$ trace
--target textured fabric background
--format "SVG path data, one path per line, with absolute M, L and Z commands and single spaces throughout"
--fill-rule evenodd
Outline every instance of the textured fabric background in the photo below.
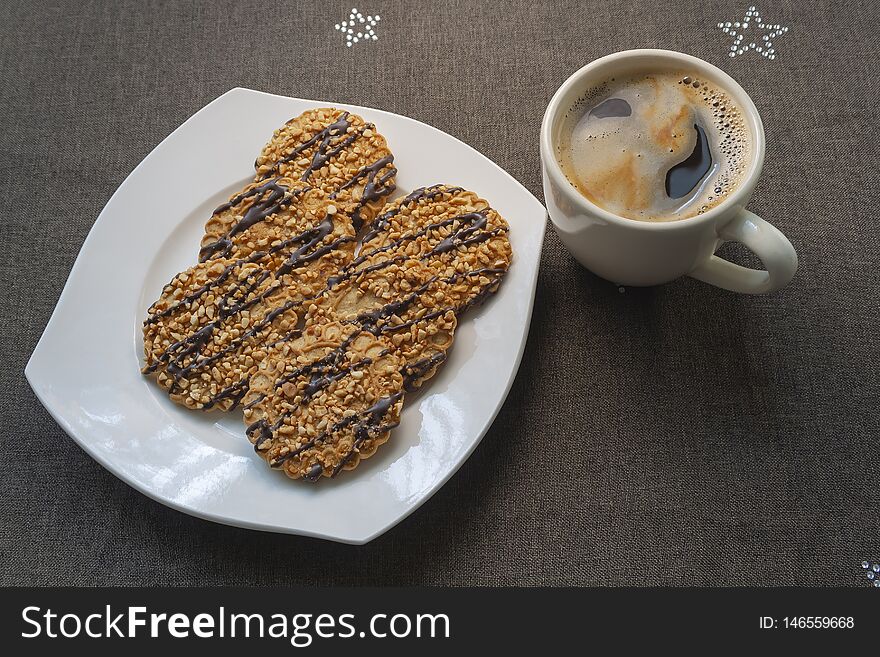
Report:
M 876 75 L 880 62 L 876 6 L 872 1 L 758 4 L 765 20 L 791 27 L 775 44 L 778 58 L 726 57 L 730 40 L 715 24 L 741 19 L 752 0 L 665 0 L 481 3 L 357 1 L 358 8 L 381 16 L 378 41 L 347 48 L 333 24 L 346 19 L 353 3 L 260 0 L 164 3 L 138 2 L 0 3 L 0 235 L 7 249 L 0 265 L 3 422 L 0 450 L 0 584 L 496 584 L 867 585 L 858 563 L 880 557 L 878 439 L 880 313 L 878 236 L 880 121 Z M 86 456 L 54 423 L 24 382 L 23 370 L 93 221 L 116 187 L 159 141 L 201 107 L 233 86 L 375 106 L 431 123 L 482 150 L 542 199 L 537 133 L 542 113 L 552 93 L 571 72 L 600 55 L 637 46 L 684 50 L 720 66 L 740 81 L 762 112 L 769 142 L 765 168 L 751 207 L 785 232 L 798 249 L 802 268 L 782 293 L 759 297 L 737 296 L 691 280 L 623 292 L 578 267 L 551 230 L 546 239 L 530 337 L 518 378 L 493 427 L 469 461 L 439 493 L 399 526 L 364 548 L 228 528 L 179 514 L 134 492 Z M 747 263 L 749 257 L 733 248 L 726 253 Z

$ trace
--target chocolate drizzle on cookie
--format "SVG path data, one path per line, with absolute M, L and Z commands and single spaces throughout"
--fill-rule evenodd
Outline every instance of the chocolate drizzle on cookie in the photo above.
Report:
M 274 468 L 282 467 L 284 463 L 326 443 L 337 444 L 345 436 L 351 436 L 351 446 L 339 459 L 328 476 L 335 476 L 353 456 L 365 440 L 378 436 L 396 426 L 397 422 L 385 420 L 395 402 L 402 399 L 403 391 L 399 390 L 385 395 L 365 409 L 348 411 L 344 415 L 312 437 L 291 445 L 277 442 L 279 433 L 299 408 L 315 403 L 316 395 L 349 376 L 360 378 L 370 375 L 363 372 L 374 362 L 371 357 L 353 358 L 349 350 L 354 341 L 365 332 L 360 328 L 354 328 L 339 344 L 316 359 L 279 376 L 272 385 L 272 395 L 282 396 L 285 400 L 276 416 L 271 419 L 264 417 L 247 426 L 246 433 L 258 453 L 265 453 L 270 466 Z M 325 473 L 323 464 L 306 462 L 297 470 L 302 478 L 315 481 Z M 266 442 L 273 443 L 267 450 Z
M 418 188 L 405 197 L 400 201 L 390 210 L 380 215 L 374 220 L 367 233 L 363 236 L 362 241 L 365 245 L 381 233 L 387 230 L 390 219 L 398 215 L 404 207 L 425 201 L 431 201 L 445 194 L 453 194 L 464 190 L 458 187 L 450 187 L 443 185 L 434 185 L 434 186 Z
M 303 169 L 299 176 L 300 181 L 305 182 L 310 181 L 315 173 L 322 170 L 336 158 L 340 158 L 360 139 L 367 134 L 371 136 L 376 126 L 369 122 L 356 127 L 352 125 L 350 112 L 342 112 L 337 119 L 291 149 L 281 158 L 269 167 L 262 177 L 275 176 L 288 165 Z M 363 207 L 380 200 L 395 190 L 394 178 L 398 170 L 393 167 L 394 156 L 389 153 L 374 161 L 363 166 L 350 178 L 336 187 L 330 196 L 331 200 L 338 198 L 342 192 L 355 188 L 361 181 L 365 180 L 359 195 L 355 194 L 353 198 L 355 205 L 350 210 L 355 231 L 359 231 L 363 222 L 361 214 Z M 306 157 L 304 166 L 299 162 L 312 147 L 316 147 L 310 158 Z
M 150 314 L 144 323 L 145 327 L 156 324 L 178 311 L 184 311 L 209 302 L 202 300 L 213 294 L 214 318 L 186 335 L 155 355 L 153 362 L 144 368 L 144 373 L 151 374 L 163 369 L 171 379 L 169 394 L 185 392 L 184 381 L 191 377 L 197 377 L 224 359 L 238 357 L 240 349 L 246 344 L 260 344 L 277 318 L 301 305 L 308 297 L 293 302 L 282 293 L 288 288 L 282 279 L 355 239 L 351 236 L 342 236 L 330 241 L 325 240 L 333 231 L 333 215 L 328 215 L 318 225 L 275 245 L 267 250 L 230 263 L 193 292 L 163 310 Z M 260 319 L 252 323 L 215 353 L 206 356 L 206 351 L 221 330 L 230 329 L 230 321 L 259 304 L 269 304 L 270 310 Z M 232 401 L 231 408 L 237 406 L 249 389 L 246 376 L 201 403 L 202 408 L 211 409 L 224 400 Z M 281 266 L 274 273 L 264 264 L 268 257 L 293 247 L 297 247 L 289 253 Z M 242 273 L 244 265 L 258 266 Z
M 308 169 L 302 176 L 301 180 L 306 180 L 310 174 L 316 168 L 316 163 L 320 161 L 325 162 L 330 158 L 326 156 L 332 137 L 346 134 L 347 130 L 351 125 L 348 119 L 350 114 L 344 111 L 339 118 L 316 133 L 310 138 L 292 149 L 288 154 L 277 161 L 264 176 L 271 176 L 278 172 L 281 166 L 298 160 L 304 152 L 317 143 L 319 148 L 312 159 Z
M 285 276 L 306 265 L 336 250 L 344 244 L 354 242 L 355 238 L 351 236 L 343 236 L 325 244 L 318 246 L 333 230 L 333 221 L 329 217 L 303 237 L 302 246 L 291 253 L 277 271 L 277 276 Z
M 311 163 L 307 166 L 300 179 L 304 181 L 308 180 L 312 173 L 323 168 L 330 160 L 341 153 L 349 146 L 359 139 L 368 130 L 375 126 L 371 124 L 367 124 L 355 130 L 353 133 L 347 135 L 336 145 L 332 148 L 329 147 L 331 135 L 329 133 L 326 138 L 321 141 L 317 150 L 312 157 Z
M 367 178 L 361 196 L 351 214 L 355 231 L 359 232 L 364 224 L 361 215 L 361 209 L 369 203 L 377 202 L 395 190 L 394 177 L 398 170 L 391 165 L 394 159 L 393 155 L 389 155 L 363 167 L 348 181 L 331 194 L 331 199 L 336 199 L 340 192 L 348 189 L 356 184 L 365 177 Z M 377 180 L 378 173 L 387 166 L 388 170 Z
M 329 194 L 329 199 L 339 201 L 343 210 L 349 214 L 355 232 L 359 232 L 364 222 L 372 219 L 377 204 L 394 190 L 397 170 L 393 165 L 394 157 L 387 148 L 384 138 L 376 134 L 374 124 L 364 122 L 362 118 L 345 111 L 318 108 L 293 119 L 276 133 L 255 163 L 257 170 L 257 180 L 283 175 L 297 178 L 303 183 L 320 188 Z
M 395 403 L 403 397 L 402 391 L 384 397 L 368 408 L 342 418 L 318 435 L 296 448 L 272 458 L 269 462 L 271 468 L 280 468 L 288 460 L 297 457 L 323 443 L 341 431 L 348 430 L 354 434 L 354 440 L 351 449 L 340 459 L 338 464 L 334 467 L 330 476 L 336 476 L 353 457 L 365 440 L 388 431 L 399 425 L 397 421 L 383 423 L 384 419 Z M 256 449 L 272 437 L 271 431 L 267 431 L 267 423 L 262 420 L 248 427 L 247 432 Z M 314 462 L 302 476 L 306 480 L 317 481 L 324 472 L 323 465 Z
M 416 384 L 432 371 L 446 360 L 447 356 L 446 352 L 440 351 L 429 356 L 414 363 L 405 365 L 401 372 L 404 378 L 404 388 L 409 391 L 418 386 Z
M 381 399 L 375 404 L 359 415 L 360 419 L 355 425 L 355 440 L 353 446 L 343 457 L 333 471 L 331 476 L 335 477 L 352 459 L 364 441 L 377 434 L 388 432 L 399 425 L 399 421 L 383 424 L 381 422 L 389 411 L 394 403 L 403 397 L 403 392 L 398 392 Z
M 252 188 L 234 197 L 229 201 L 215 209 L 212 216 L 217 216 L 239 206 L 247 201 L 251 200 L 249 207 L 231 227 L 224 236 L 213 242 L 203 245 L 199 252 L 199 261 L 201 262 L 218 257 L 227 258 L 231 253 L 234 245 L 233 238 L 273 215 L 283 208 L 287 207 L 294 199 L 310 188 L 306 187 L 292 191 L 286 186 L 279 183 L 277 178 L 272 178 L 262 184 Z
M 353 330 L 340 344 L 317 360 L 303 365 L 279 377 L 274 383 L 275 394 L 284 394 L 285 386 L 300 379 L 308 378 L 309 382 L 305 390 L 300 393 L 298 400 L 289 400 L 296 404 L 307 403 L 320 387 L 327 387 L 318 383 L 326 380 L 328 386 L 331 380 L 338 381 L 351 372 L 351 368 L 344 365 L 344 358 L 347 350 L 355 338 L 360 334 L 361 330 Z M 255 448 L 258 451 L 266 441 L 274 438 L 274 432 L 282 426 L 285 420 L 295 409 L 292 407 L 279 416 L 271 425 L 264 419 L 254 422 L 245 431 Z

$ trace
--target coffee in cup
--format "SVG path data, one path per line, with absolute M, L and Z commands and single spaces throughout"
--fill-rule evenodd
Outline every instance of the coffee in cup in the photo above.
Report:
M 694 71 L 680 70 L 647 70 L 608 78 L 589 88 L 565 113 L 557 146 L 557 158 L 565 177 L 589 201 L 618 216 L 642 221 L 665 222 L 689 218 L 703 213 L 723 202 L 740 184 L 749 168 L 754 151 L 744 111 L 731 95 L 716 83 Z

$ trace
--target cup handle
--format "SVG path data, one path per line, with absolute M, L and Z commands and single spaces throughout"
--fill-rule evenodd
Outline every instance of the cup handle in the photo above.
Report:
M 742 243 L 759 257 L 766 269 L 760 270 L 743 267 L 713 254 L 688 274 L 692 277 L 727 290 L 741 293 L 758 294 L 778 290 L 790 282 L 796 272 L 798 264 L 797 254 L 788 239 L 777 229 L 757 215 L 747 210 L 741 210 L 739 214 L 721 228 L 718 232 L 719 237 L 726 241 L 734 241 Z

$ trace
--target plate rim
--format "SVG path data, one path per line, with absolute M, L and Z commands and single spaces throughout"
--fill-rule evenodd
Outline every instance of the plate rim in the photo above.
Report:
M 547 212 L 545 206 L 521 183 L 502 167 L 481 152 L 453 135 L 414 118 L 381 109 L 347 103 L 316 100 L 287 96 L 238 86 L 230 89 L 201 107 L 173 130 L 145 155 L 111 194 L 98 214 L 81 246 L 47 322 L 24 368 L 25 377 L 38 400 L 63 431 L 89 456 L 120 481 L 149 498 L 178 512 L 219 524 L 257 531 L 303 536 L 354 545 L 362 545 L 370 542 L 388 531 L 408 517 L 437 493 L 472 455 L 493 424 L 506 400 L 518 374 L 530 330 L 539 273 L 542 247 L 547 227 Z M 39 355 L 49 334 L 57 330 L 59 309 L 71 293 L 70 283 L 78 269 L 84 268 L 83 253 L 95 235 L 95 229 L 117 196 L 121 194 L 130 181 L 153 155 L 162 151 L 176 134 L 215 104 L 239 94 L 264 96 L 307 103 L 316 106 L 340 106 L 392 117 L 440 133 L 478 156 L 484 163 L 493 167 L 524 192 L 543 213 L 542 227 L 536 243 L 537 263 L 528 280 L 528 299 L 524 325 L 524 335 L 517 350 L 511 373 L 486 424 L 465 449 L 456 463 L 422 495 L 393 519 L 363 536 L 345 536 L 325 534 L 319 531 L 281 526 L 268 526 L 261 523 L 222 515 L 180 502 L 150 489 L 141 480 L 127 475 L 92 445 L 90 441 L 77 435 L 77 431 L 54 404 L 48 401 L 40 385 Z

